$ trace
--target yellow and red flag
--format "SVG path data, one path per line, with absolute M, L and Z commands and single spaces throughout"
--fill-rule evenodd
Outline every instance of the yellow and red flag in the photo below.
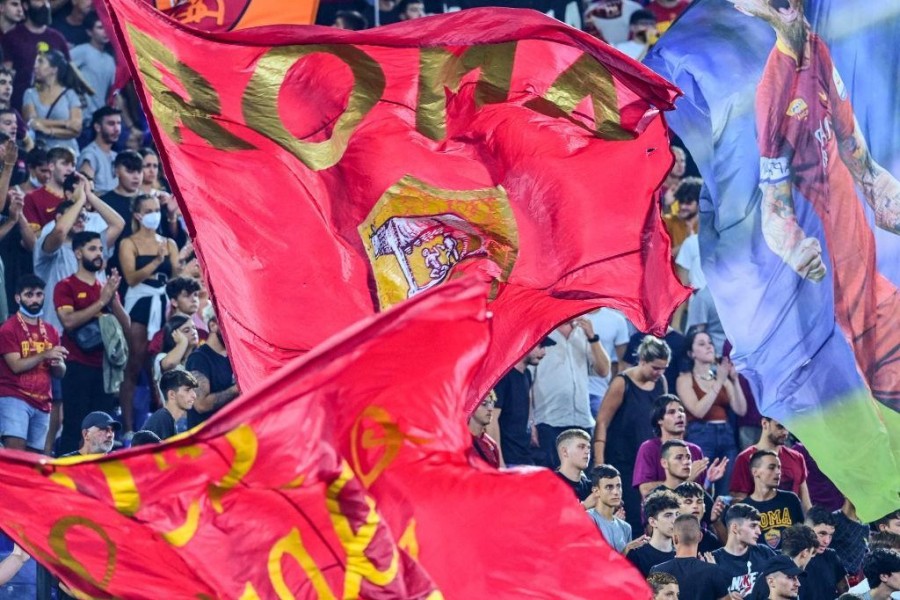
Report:
M 211 419 L 192 436 L 102 457 L 51 460 L 30 454 L 0 451 L 0 527 L 68 585 L 89 597 L 142 599 L 407 598 L 500 598 L 545 597 L 650 598 L 639 573 L 606 544 L 567 486 L 547 469 L 503 473 L 466 462 L 471 438 L 461 416 L 465 390 L 473 383 L 488 346 L 487 286 L 467 278 L 449 283 L 351 328 L 290 365 Z M 591 577 L 573 576 L 572 558 L 577 557 L 578 571 Z M 404 365 L 403 377 L 397 377 L 397 361 Z
M 273 25 L 306 25 L 315 23 L 319 0 L 145 0 L 157 9 L 186 25 L 204 31 L 229 31 Z
M 652 198 L 673 160 L 661 111 L 670 109 L 677 91 L 662 79 L 593 38 L 538 13 L 511 9 L 471 10 L 358 33 L 315 27 L 272 27 L 219 34 L 194 32 L 141 3 L 110 0 L 170 179 L 177 193 L 224 322 L 232 358 L 240 382 L 255 382 L 350 324 L 469 271 L 492 283 L 492 348 L 468 398 L 474 402 L 549 330 L 568 318 L 604 304 L 622 309 L 641 330 L 663 330 L 673 309 L 687 294 L 671 272 L 669 243 Z

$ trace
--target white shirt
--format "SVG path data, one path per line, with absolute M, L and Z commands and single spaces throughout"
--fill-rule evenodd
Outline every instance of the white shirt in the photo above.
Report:
M 625 318 L 620 312 L 613 309 L 605 307 L 585 316 L 591 322 L 595 332 L 600 338 L 600 342 L 609 357 L 611 364 L 619 362 L 616 350 L 616 346 L 629 344 L 629 336 L 627 322 Z M 590 372 L 588 394 L 603 398 L 609 386 L 611 376 L 601 377 L 594 372 Z
M 627 41 L 629 33 L 629 24 L 631 15 L 636 11 L 642 8 L 640 4 L 632 0 L 623 0 L 622 13 L 619 17 L 613 19 L 603 18 L 592 15 L 590 18 L 594 26 L 603 36 L 606 42 L 612 45 L 619 44 Z
M 575 327 L 567 339 L 556 329 L 548 336 L 557 344 L 546 348 L 546 355 L 537 366 L 533 388 L 534 406 L 534 421 L 555 427 L 572 426 L 591 428 L 596 424 L 591 414 L 588 390 L 588 377 L 594 366 L 593 356 L 583 328 Z
M 699 249 L 699 236 L 695 233 L 686 238 L 681 247 L 676 258 L 676 264 L 684 269 L 688 272 L 689 284 L 694 288 L 698 290 L 705 288 L 707 284 L 701 266 L 701 259 Z

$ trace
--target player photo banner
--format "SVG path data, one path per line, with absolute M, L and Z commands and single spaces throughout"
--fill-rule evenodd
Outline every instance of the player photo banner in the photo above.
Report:
M 479 598 L 516 599 L 543 594 L 561 598 L 645 599 L 650 595 L 640 573 L 607 544 L 566 485 L 546 468 L 502 473 L 482 463 L 470 464 L 471 437 L 462 416 L 464 398 L 488 347 L 487 285 L 468 278 L 450 282 L 360 323 L 294 362 L 209 420 L 193 435 L 106 456 L 52 460 L 22 452 L 0 451 L 0 527 L 82 597 L 142 600 L 361 598 L 427 600 Z M 418 344 L 423 338 L 432 341 L 453 360 L 436 360 Z M 593 577 L 571 577 L 572 555 Z M 491 527 L 476 527 L 492 506 Z M 516 557 L 499 569 L 496 556 Z M 402 361 L 407 370 L 398 378 L 395 361 Z
M 653 73 L 591 38 L 541 14 L 510 9 L 472 10 L 364 32 L 346 32 L 330 28 L 276 28 L 206 35 L 190 31 L 140 3 L 112 0 L 157 140 L 217 301 L 239 381 L 253 382 L 360 319 L 470 271 L 492 284 L 492 349 L 469 398 L 471 406 L 550 329 L 566 319 L 604 303 L 622 309 L 642 328 L 664 328 L 671 310 L 685 294 L 670 268 L 668 242 L 652 198 L 672 160 L 660 111 L 668 109 L 677 91 Z M 433 347 L 436 361 L 446 353 Z
M 686 92 L 668 121 L 687 144 L 703 175 L 711 200 L 702 201 L 700 238 L 703 269 L 742 373 L 752 382 L 762 413 L 784 422 L 809 449 L 823 470 L 855 504 L 862 518 L 869 521 L 898 508 L 900 478 L 900 293 L 900 90 L 896 84 L 900 53 L 895 42 L 900 32 L 900 6 L 888 0 L 869 2 L 820 0 L 698 0 L 655 47 L 645 62 Z

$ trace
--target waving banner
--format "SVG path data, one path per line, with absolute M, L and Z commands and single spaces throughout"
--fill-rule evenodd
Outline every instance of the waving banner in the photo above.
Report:
M 872 520 L 900 507 L 900 293 L 900 182 L 900 95 L 896 83 L 900 54 L 894 41 L 900 33 L 900 7 L 895 2 L 699 0 L 656 47 L 646 62 L 687 92 L 670 121 L 698 164 L 714 200 L 701 208 L 701 249 L 704 271 L 743 374 L 751 380 L 763 413 L 783 421 L 805 444 L 822 469 L 855 504 L 863 519 Z
M 289 365 L 239 402 L 228 406 L 191 436 L 102 457 L 51 460 L 24 453 L 1 452 L 0 527 L 66 583 L 90 597 L 142 599 L 401 598 L 521 598 L 526 596 L 648 598 L 642 576 L 604 542 L 566 485 L 547 469 L 503 473 L 466 460 L 472 440 L 462 417 L 464 390 L 472 383 L 488 345 L 487 286 L 470 280 L 456 280 L 359 324 Z M 572 578 L 570 557 L 574 555 L 593 578 Z M 407 366 L 403 377 L 396 377 L 396 359 Z M 497 556 L 516 557 L 498 568 Z M 492 527 L 478 526 L 489 513 Z
M 660 111 L 669 108 L 676 91 L 660 78 L 593 39 L 544 16 L 510 9 L 472 10 L 368 32 L 347 32 L 326 28 L 269 28 L 212 35 L 188 31 L 141 3 L 112 0 L 168 170 L 225 323 L 231 357 L 242 384 L 256 381 L 348 325 L 468 272 L 492 283 L 492 348 L 468 398 L 473 404 L 553 326 L 603 303 L 623 309 L 641 329 L 664 329 L 670 312 L 685 294 L 670 268 L 668 244 L 652 197 L 672 160 Z

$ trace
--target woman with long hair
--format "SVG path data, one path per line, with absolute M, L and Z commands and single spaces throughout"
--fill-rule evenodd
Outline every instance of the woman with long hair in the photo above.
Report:
M 728 409 L 741 417 L 747 412 L 747 402 L 739 383 L 736 370 L 729 359 L 725 358 L 717 365 L 715 349 L 709 334 L 701 330 L 695 330 L 688 333 L 685 346 L 685 361 L 676 383 L 677 392 L 683 403 L 688 415 L 688 423 L 685 436 L 688 441 L 698 445 L 709 459 L 728 459 L 726 473 L 718 485 L 723 490 L 728 490 L 733 463 L 738 453 L 737 441 L 734 428 L 729 421 Z
M 140 194 L 132 202 L 132 226 L 133 234 L 123 239 L 119 247 L 119 258 L 124 280 L 129 284 L 125 296 L 125 309 L 131 318 L 131 327 L 128 333 L 129 353 L 125 374 L 120 390 L 120 403 L 122 410 L 122 419 L 125 432 L 131 432 L 134 423 L 133 406 L 134 391 L 140 375 L 146 365 L 148 341 L 164 326 L 167 301 L 165 285 L 169 278 L 179 275 L 180 269 L 177 246 L 172 239 L 161 236 L 156 233 L 161 217 L 159 201 L 155 196 Z
M 160 161 L 159 156 L 153 148 L 143 147 L 138 152 L 142 158 L 142 182 L 139 189 L 141 193 L 154 196 L 159 200 L 165 225 L 164 232 L 170 237 L 175 240 L 179 247 L 184 247 L 189 241 L 185 230 L 180 222 L 181 212 L 177 202 L 160 176 Z
M 635 532 L 642 530 L 640 493 L 632 485 L 634 467 L 640 445 L 654 435 L 649 419 L 656 399 L 668 391 L 664 374 L 671 357 L 671 351 L 666 341 L 649 335 L 644 337 L 637 351 L 638 364 L 619 373 L 612 380 L 598 411 L 594 433 L 594 465 L 609 464 L 617 468 L 621 474 L 624 506 L 627 520 Z
M 22 111 L 29 128 L 34 130 L 36 141 L 41 142 L 47 147 L 68 147 L 77 155 L 79 151 L 77 139 L 82 129 L 82 96 L 94 94 L 93 90 L 84 80 L 78 71 L 60 51 L 51 49 L 38 54 L 35 60 L 34 73 L 34 87 L 27 89 L 23 97 Z
M 160 163 L 158 153 L 152 148 L 148 147 L 144 147 L 137 151 L 142 159 L 142 181 L 139 189 L 142 194 L 152 194 L 154 192 L 168 192 L 160 177 Z

